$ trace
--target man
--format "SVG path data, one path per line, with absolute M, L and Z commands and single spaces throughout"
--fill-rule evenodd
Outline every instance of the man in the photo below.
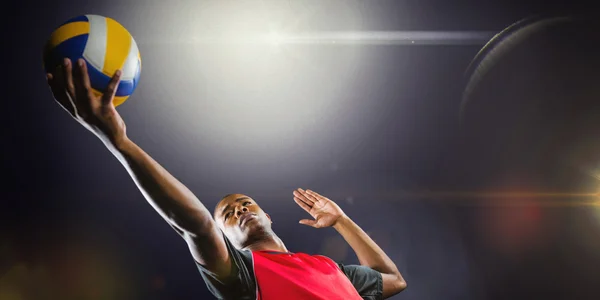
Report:
M 324 256 L 290 253 L 271 228 L 271 219 L 252 198 L 239 194 L 227 195 L 217 206 L 213 216 L 194 194 L 127 137 L 125 124 L 114 107 L 113 100 L 122 72 L 116 71 L 102 97 L 92 93 L 85 60 L 78 59 L 75 67 L 69 59 L 65 59 L 63 64 L 46 76 L 55 100 L 81 124 L 98 136 L 124 166 L 147 200 L 156 210 L 184 239 L 210 291 L 219 299 L 250 299 L 273 300 L 320 299 L 324 300 L 381 299 L 390 297 L 405 289 L 406 283 L 395 265 L 376 243 L 351 220 L 342 211 L 333 201 L 314 192 L 300 189 L 293 192 L 295 202 L 312 216 L 315 220 L 301 220 L 300 223 L 317 228 L 333 226 L 351 246 L 358 256 L 361 266 L 346 266 L 336 263 Z

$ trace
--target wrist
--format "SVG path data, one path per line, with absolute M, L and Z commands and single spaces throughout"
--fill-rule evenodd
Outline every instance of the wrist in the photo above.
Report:
M 343 214 L 335 221 L 335 222 L 332 227 L 339 231 L 340 230 L 347 227 L 351 222 L 350 218 L 347 215 Z
M 126 136 L 124 136 L 117 139 L 114 139 L 111 144 L 116 151 L 122 153 L 126 152 L 132 148 L 133 142 Z

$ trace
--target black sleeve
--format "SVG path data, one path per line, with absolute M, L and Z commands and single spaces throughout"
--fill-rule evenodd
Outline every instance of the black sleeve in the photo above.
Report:
M 217 299 L 228 300 L 232 299 L 239 300 L 252 300 L 256 299 L 256 285 L 253 267 L 252 254 L 248 251 L 242 251 L 235 248 L 223 233 L 223 236 L 233 263 L 232 267 L 236 275 L 226 282 L 219 281 L 215 274 L 205 268 L 194 259 L 195 262 L 206 284 L 208 289 Z
M 378 300 L 383 299 L 383 285 L 381 273 L 368 267 L 357 265 L 345 265 L 338 263 L 338 265 L 342 271 L 349 279 L 361 297 L 365 300 Z

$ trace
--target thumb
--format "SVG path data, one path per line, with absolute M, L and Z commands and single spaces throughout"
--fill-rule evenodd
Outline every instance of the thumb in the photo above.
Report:
M 316 220 L 304 219 L 303 219 L 298 222 L 301 224 L 303 224 L 308 226 L 315 227 L 316 229 L 317 222 Z

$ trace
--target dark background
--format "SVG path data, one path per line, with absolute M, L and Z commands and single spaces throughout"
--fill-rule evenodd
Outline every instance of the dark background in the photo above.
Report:
M 201 68 L 188 61 L 196 50 L 156 41 L 186 26 L 185 22 L 160 17 L 190 3 L 183 1 L 106 1 L 74 3 L 13 1 L 3 3 L 3 33 L 2 190 L 0 205 L 0 299 L 211 299 L 184 243 L 149 206 L 118 161 L 100 143 L 55 104 L 45 84 L 41 61 L 41 47 L 55 26 L 75 15 L 90 13 L 114 16 L 135 35 L 145 63 L 140 84 L 133 97 L 120 108 L 131 138 L 198 195 L 211 210 L 223 194 L 242 192 L 255 198 L 274 219 L 274 228 L 292 252 L 322 253 L 344 263 L 358 263 L 354 255 L 332 228 L 317 230 L 296 224 L 306 214 L 292 202 L 292 190 L 298 187 L 313 189 L 333 199 L 376 240 L 396 263 L 408 283 L 408 289 L 392 299 L 599 299 L 596 282 L 600 275 L 599 213 L 594 206 L 543 205 L 538 202 L 518 206 L 520 199 L 438 196 L 426 193 L 488 190 L 490 182 L 483 183 L 466 151 L 470 144 L 460 135 L 458 115 L 466 67 L 483 45 L 411 46 L 368 46 L 359 69 L 342 89 L 344 95 L 355 101 L 335 109 L 336 117 L 319 114 L 316 125 L 296 135 L 293 130 L 280 134 L 294 139 L 285 155 L 277 151 L 276 140 L 228 140 L 213 148 L 205 133 L 214 127 L 176 124 L 176 119 L 206 118 L 210 110 L 186 109 L 186 104 L 201 102 L 212 70 L 202 70 L 204 79 L 186 80 L 185 68 Z M 370 4 L 354 1 L 346 4 L 362 14 L 362 30 L 498 31 L 523 18 L 542 12 L 586 8 L 585 4 L 536 1 L 374 1 Z M 334 18 L 341 2 L 327 2 L 317 10 L 312 29 L 345 29 Z M 517 175 L 493 179 L 492 186 L 539 191 L 529 179 Z M 311 57 L 316 63 L 335 59 L 337 48 L 317 49 Z M 311 112 L 300 103 L 288 102 L 283 105 L 291 111 Z M 18 297 L 10 292 L 20 288 L 41 294 Z M 153 15 L 135 15 L 140 6 L 154 11 Z M 216 155 L 222 145 L 230 145 L 233 150 Z M 209 122 L 217 127 L 222 118 L 216 117 Z M 260 116 L 246 115 L 250 123 Z M 493 205 L 508 200 L 510 205 Z M 373 106 L 355 105 L 366 101 Z M 328 126 L 344 129 L 328 131 Z M 144 20 L 153 26 L 140 26 Z M 177 126 L 190 129 L 182 133 Z M 273 155 L 258 155 L 269 150 Z

